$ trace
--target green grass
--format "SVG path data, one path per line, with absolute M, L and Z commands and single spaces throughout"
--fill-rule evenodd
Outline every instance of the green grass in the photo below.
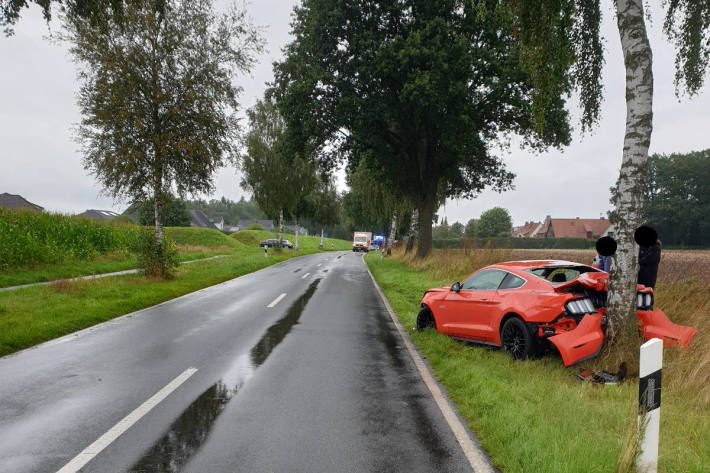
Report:
M 62 282 L 46 286 L 33 287 L 7 292 L 0 292 L 0 356 L 76 331 L 121 315 L 165 301 L 254 271 L 297 255 L 309 254 L 313 251 L 272 253 L 267 259 L 257 248 L 233 253 L 223 258 L 181 266 L 177 270 L 175 279 L 165 281 L 148 279 L 139 275 L 118 276 L 86 281 Z
M 596 386 L 575 381 L 572 377 L 580 367 L 564 368 L 558 356 L 550 355 L 535 361 L 514 362 L 505 354 L 496 349 L 460 343 L 434 331 L 416 332 L 414 326 L 422 294 L 427 288 L 452 283 L 432 276 L 431 272 L 414 270 L 400 261 L 388 258 L 382 261 L 375 255 L 369 255 L 366 262 L 404 325 L 452 399 L 500 470 L 506 472 L 615 472 L 625 433 L 635 428 L 635 407 L 639 384 L 632 382 L 619 386 Z M 706 472 L 710 470 L 710 417 L 705 409 L 689 404 L 682 392 L 664 389 L 659 467 L 662 472 Z
M 201 247 L 230 249 L 241 248 L 242 246 L 239 242 L 218 230 L 205 228 L 183 227 L 165 227 L 165 235 L 179 245 Z
M 242 243 L 248 247 L 255 246 L 261 241 L 272 238 L 278 238 L 278 233 L 258 230 L 242 230 L 229 235 L 235 240 Z M 320 236 L 307 236 L 299 235 L 299 250 L 307 251 L 312 250 L 318 250 L 320 243 Z M 333 238 L 328 238 L 326 241 L 326 250 L 330 250 L 339 251 L 352 249 L 352 242 Z M 295 247 L 295 235 L 283 233 L 283 239 L 289 240 Z

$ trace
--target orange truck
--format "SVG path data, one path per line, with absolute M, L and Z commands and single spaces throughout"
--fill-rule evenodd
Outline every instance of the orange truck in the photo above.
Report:
M 353 245 L 353 252 L 366 252 L 370 251 L 372 244 L 372 232 L 354 232 Z

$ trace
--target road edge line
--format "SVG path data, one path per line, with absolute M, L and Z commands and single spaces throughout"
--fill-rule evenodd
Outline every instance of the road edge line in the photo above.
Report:
M 403 342 L 423 381 L 431 393 L 444 418 L 452 431 L 469 463 L 474 472 L 479 473 L 488 472 L 493 473 L 498 471 L 493 466 L 490 457 L 481 446 L 475 434 L 462 422 L 460 413 L 452 404 L 445 392 L 445 388 L 438 383 L 433 374 L 430 366 L 422 357 L 389 302 L 384 292 L 376 281 L 363 256 L 362 261 L 372 281 L 374 286 L 393 322 Z

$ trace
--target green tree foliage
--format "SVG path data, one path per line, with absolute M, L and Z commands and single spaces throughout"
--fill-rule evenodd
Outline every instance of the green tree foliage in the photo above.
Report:
M 644 221 L 656 228 L 664 244 L 685 245 L 710 245 L 710 180 L 710 150 L 683 154 L 655 154 L 649 157 L 647 172 L 646 188 L 644 195 Z
M 212 199 L 208 201 L 202 200 L 190 200 L 186 201 L 187 205 L 190 210 L 200 210 L 210 217 L 216 219 L 223 218 L 226 224 L 235 226 L 242 219 L 250 220 L 255 219 L 267 219 L 267 217 L 259 208 L 255 200 L 251 199 L 247 201 L 243 196 L 239 201 L 235 202 L 222 196 L 220 199 Z
M 12 27 L 19 19 L 22 8 L 28 8 L 33 4 L 39 6 L 47 23 L 51 21 L 53 7 L 58 8 L 60 13 L 82 18 L 96 24 L 101 21 L 105 22 L 109 17 L 118 22 L 122 22 L 123 16 L 124 0 L 3 0 L 0 9 L 0 26 L 4 28 L 4 33 L 9 36 L 15 32 Z M 163 1 L 155 1 L 156 7 L 163 5 Z
M 314 165 L 290 148 L 284 138 L 285 132 L 285 123 L 271 98 L 267 96 L 264 100 L 259 100 L 256 105 L 247 112 L 249 120 L 249 130 L 246 137 L 246 152 L 243 157 L 241 166 L 244 173 L 241 185 L 252 192 L 253 196 L 259 207 L 268 217 L 279 221 L 280 227 L 284 214 L 294 217 L 307 216 L 310 208 L 308 199 L 317 187 L 316 171 Z
M 476 224 L 476 236 L 480 238 L 495 237 L 507 237 L 511 236 L 512 228 L 512 221 L 509 213 L 506 209 L 499 207 L 495 207 L 482 213 L 480 218 Z
M 242 196 L 239 201 L 235 202 L 223 197 L 220 200 L 214 199 L 207 201 L 189 201 L 194 208 L 202 209 L 208 215 L 215 218 L 222 217 L 228 224 L 235 225 L 242 219 L 267 219 L 266 214 L 261 210 L 256 202 L 252 197 L 248 201 Z
M 355 230 L 372 231 L 378 233 L 390 234 L 391 229 L 391 218 L 397 214 L 399 220 L 410 211 L 411 207 L 406 197 L 399 196 L 393 192 L 382 169 L 377 167 L 373 159 L 360 159 L 354 167 L 347 175 L 347 182 L 351 191 L 344 196 L 344 208 L 347 218 Z
M 466 238 L 475 238 L 477 237 L 476 232 L 477 220 L 475 219 L 470 219 L 467 223 L 464 230 L 463 236 Z
M 446 217 L 444 217 L 438 226 L 433 226 L 432 231 L 432 238 L 437 240 L 444 239 L 455 238 L 451 236 L 450 227 Z
M 404 0 L 399 2 L 368 0 L 345 2 L 334 0 L 306 0 L 295 11 L 293 26 L 294 41 L 285 48 L 286 59 L 275 66 L 275 85 L 279 106 L 289 126 L 289 138 L 308 151 L 318 151 L 320 162 L 333 167 L 339 155 L 348 158 L 352 169 L 363 156 L 376 162 L 394 195 L 405 196 L 418 211 L 419 231 L 418 257 L 426 255 L 431 247 L 432 218 L 438 202 L 447 197 L 471 198 L 489 185 L 498 190 L 510 188 L 513 176 L 489 145 L 510 134 L 522 135 L 522 142 L 536 149 L 569 143 L 570 131 L 563 97 L 552 97 L 533 111 L 533 83 L 530 75 L 521 70 L 517 35 L 512 22 L 502 14 L 481 14 L 480 2 Z M 537 127 L 534 114 L 544 111 L 545 122 Z M 483 2 L 493 8 L 495 1 Z
M 122 5 L 122 22 L 112 16 L 96 21 L 71 13 L 66 16 L 64 39 L 71 42 L 71 53 L 79 64 L 80 89 L 78 103 L 82 116 L 78 137 L 83 146 L 85 168 L 95 175 L 107 193 L 114 197 L 141 200 L 177 191 L 179 195 L 211 191 L 215 170 L 234 157 L 238 126 L 237 116 L 239 88 L 233 84 L 234 74 L 249 71 L 263 45 L 257 29 L 250 25 L 245 12 L 234 7 L 226 15 L 216 15 L 210 0 L 189 1 L 185 0 L 135 0 Z M 162 245 L 162 199 L 154 199 L 156 245 Z
M 464 235 L 465 228 L 463 224 L 457 221 L 453 223 L 450 227 L 450 233 L 449 237 L 452 238 L 460 238 Z
M 697 94 L 703 86 L 708 73 L 710 61 L 710 3 L 706 0 L 668 0 L 664 2 L 667 6 L 664 31 L 674 44 L 676 48 L 676 55 L 675 62 L 676 72 L 675 77 L 677 92 L 684 89 L 691 95 Z
M 173 226 L 186 227 L 190 226 L 191 221 L 185 201 L 170 195 L 163 196 L 163 210 L 163 225 L 168 226 Z M 141 204 L 139 212 L 139 224 L 146 226 L 154 226 L 155 222 L 154 203 L 152 198 Z

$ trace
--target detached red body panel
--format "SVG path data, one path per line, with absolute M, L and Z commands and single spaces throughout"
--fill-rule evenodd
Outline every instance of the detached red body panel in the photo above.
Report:
M 645 339 L 658 338 L 664 341 L 664 346 L 678 346 L 687 347 L 698 332 L 696 328 L 674 324 L 668 318 L 661 310 L 644 311 L 638 310 L 637 314 L 642 323 L 641 329 Z
M 431 322 L 426 316 L 422 323 L 450 336 L 502 347 L 507 350 L 522 350 L 522 358 L 534 355 L 538 349 L 552 346 L 558 350 L 565 367 L 598 355 L 603 343 L 605 334 L 606 293 L 608 288 L 608 274 L 586 265 L 565 261 L 540 260 L 509 262 L 488 266 L 474 273 L 461 283 L 429 290 L 422 296 L 421 307 L 431 312 Z M 666 345 L 688 346 L 698 330 L 672 323 L 661 310 L 653 310 L 653 289 L 639 285 L 637 289 L 638 313 L 644 337 L 648 339 L 655 337 L 663 339 Z M 416 326 L 421 327 L 419 317 Z

